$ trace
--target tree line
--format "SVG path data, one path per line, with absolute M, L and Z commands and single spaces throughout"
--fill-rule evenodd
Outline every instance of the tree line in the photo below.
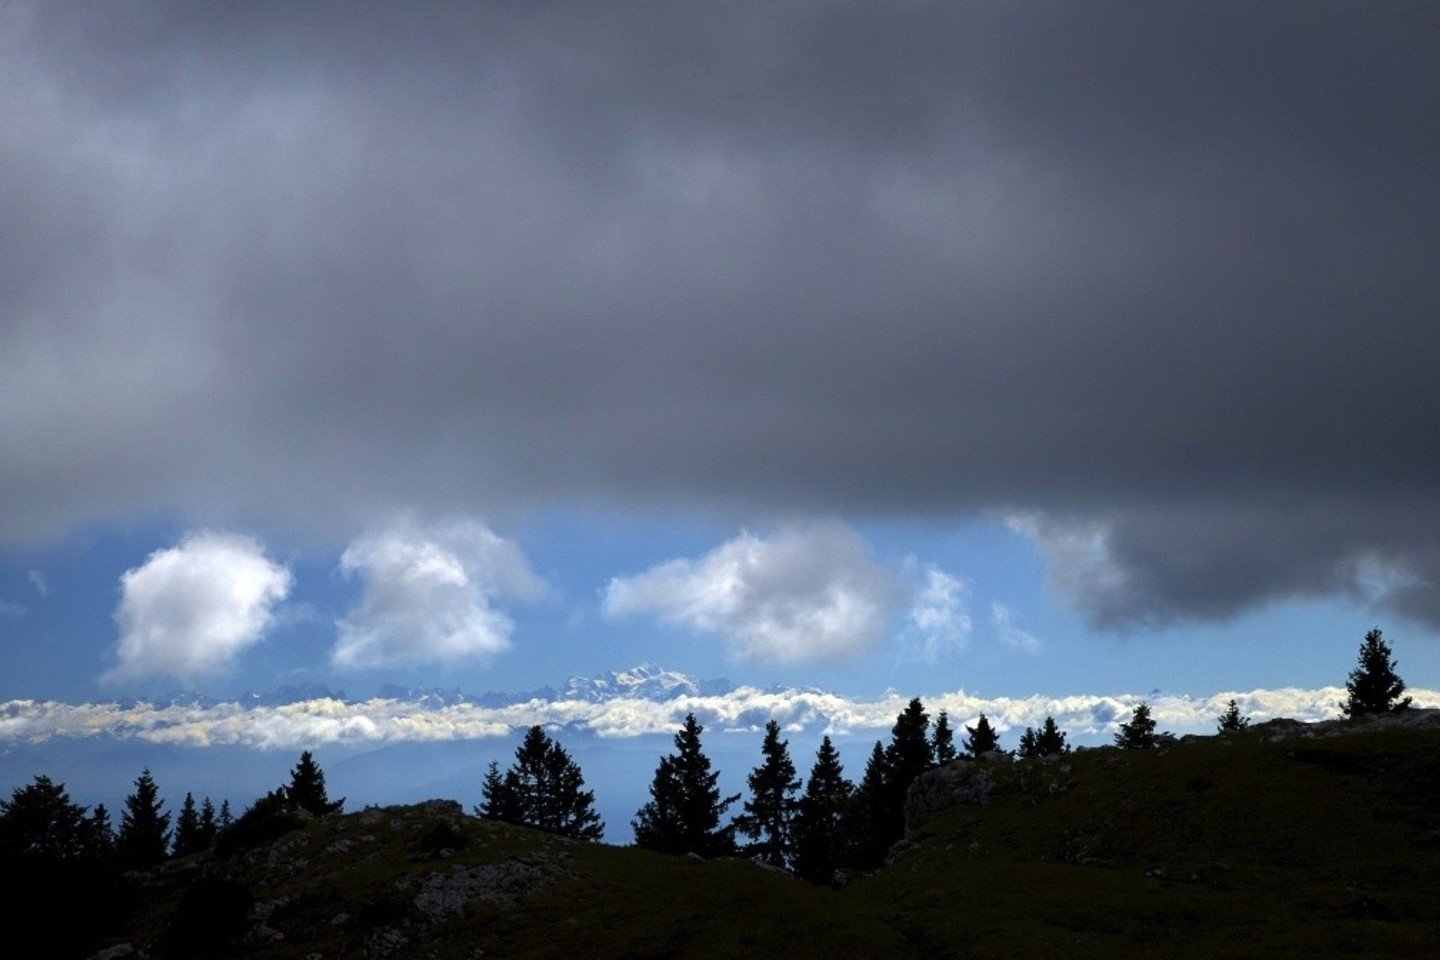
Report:
M 933 722 L 917 697 L 896 717 L 888 742 L 875 741 L 858 783 L 850 782 L 830 736 L 824 736 L 805 780 L 801 781 L 777 721 L 768 721 L 760 748 L 761 760 L 746 779 L 750 795 L 730 822 L 721 822 L 742 795 L 722 796 L 716 771 L 702 749 L 702 724 L 690 713 L 674 738 L 674 752 L 661 758 L 649 787 L 649 798 L 631 821 L 636 846 L 662 852 L 710 857 L 740 854 L 820 884 L 831 881 L 840 869 L 873 870 L 904 832 L 904 795 L 915 778 L 926 771 L 961 758 L 980 760 L 1010 755 L 1037 759 L 1070 751 L 1067 735 L 1049 715 L 1038 727 L 1024 729 L 1013 752 L 1001 749 L 998 732 L 982 712 L 957 745 L 947 712 L 941 711 Z M 329 800 L 323 773 L 309 751 L 303 751 L 287 783 L 259 798 L 237 818 L 225 799 L 217 809 L 209 798 L 187 793 L 173 824 L 149 769 L 142 770 L 125 801 L 117 829 L 103 803 L 90 810 L 71 801 L 63 786 L 42 775 L 0 803 L 0 869 L 23 867 L 63 884 L 109 882 L 123 871 L 147 869 L 167 859 L 214 849 L 219 857 L 257 846 L 315 817 L 342 812 L 345 799 Z M 476 815 L 584 840 L 600 840 L 605 830 L 578 764 L 541 726 L 529 728 L 506 772 L 492 761 L 483 780 Z M 1412 702 L 1379 629 L 1366 634 L 1341 710 L 1348 718 L 1404 710 Z M 1147 703 L 1141 702 L 1114 737 L 1117 747 L 1148 750 L 1164 742 Z M 1233 698 L 1216 721 L 1220 732 L 1241 730 L 1250 722 Z

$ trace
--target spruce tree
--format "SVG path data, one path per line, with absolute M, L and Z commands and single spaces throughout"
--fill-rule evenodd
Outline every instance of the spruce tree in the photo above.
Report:
M 199 818 L 199 839 L 200 849 L 209 849 L 214 846 L 218 828 L 215 809 L 210 799 L 207 795 L 202 801 Z
M 998 735 L 989 722 L 985 714 L 981 713 L 974 727 L 965 726 L 967 735 L 962 745 L 965 756 L 971 759 L 979 759 L 982 755 L 999 749 Z
M 0 801 L 0 863 L 56 863 L 81 859 L 91 850 L 90 835 L 83 807 L 72 802 L 62 784 L 54 783 L 47 775 L 35 776 L 31 784 L 15 789 L 9 801 Z
M 284 789 L 284 796 L 288 806 L 292 809 L 304 810 L 314 816 L 338 813 L 343 809 L 344 798 L 334 802 L 329 801 L 326 791 L 325 776 L 309 751 L 303 751 L 296 766 L 291 772 L 291 784 Z
M 1360 649 L 1358 666 L 1350 673 L 1347 685 L 1348 698 L 1341 706 L 1342 713 L 1351 719 L 1370 714 L 1382 714 L 1404 710 L 1412 704 L 1412 697 L 1400 698 L 1407 686 L 1395 671 L 1397 664 L 1391 657 L 1391 648 L 1384 642 L 1380 629 L 1373 629 L 1366 634 Z
M 744 852 L 749 856 L 771 866 L 783 869 L 788 867 L 793 857 L 793 821 L 798 801 L 795 795 L 801 785 L 788 752 L 788 743 L 779 738 L 779 723 L 773 719 L 768 721 L 761 749 L 763 762 L 751 772 L 747 780 L 751 796 L 743 805 L 743 813 L 735 820 L 737 831 L 755 841 L 746 846 Z
M 913 779 L 933 766 L 934 760 L 933 748 L 928 737 L 928 716 L 919 698 L 914 698 L 897 718 L 892 730 L 892 739 L 886 750 L 887 762 L 892 786 L 901 799 Z
M 543 828 L 574 839 L 597 841 L 604 836 L 604 823 L 594 808 L 594 792 L 585 789 L 581 768 L 556 741 L 552 740 L 545 756 L 546 780 L 549 792 L 548 825 Z
M 954 743 L 953 732 L 949 724 L 947 711 L 942 710 L 937 716 L 934 728 L 932 741 L 934 762 L 940 765 L 944 765 L 957 759 L 957 753 Z
M 1026 727 L 1019 739 L 1017 751 L 1019 757 L 1023 759 L 1031 759 L 1040 757 L 1039 740 L 1039 734 L 1032 727 Z
M 1119 731 L 1115 736 L 1114 741 L 1117 746 L 1127 749 L 1149 749 L 1157 746 L 1156 723 L 1151 717 L 1149 705 L 1142 701 L 1134 709 L 1131 720 L 1121 724 Z
M 1233 698 L 1228 701 L 1227 709 L 1217 718 L 1217 732 L 1222 733 L 1232 732 L 1241 730 L 1249 726 L 1251 720 L 1241 713 L 1237 700 Z
M 843 775 L 843 767 L 829 737 L 825 735 L 819 748 L 796 813 L 794 825 L 794 869 L 797 876 L 814 883 L 829 883 L 838 867 L 844 862 L 845 818 L 853 788 Z
M 222 803 L 218 814 L 216 823 L 217 827 L 217 835 L 222 832 L 233 826 L 234 820 L 229 804 L 228 799 L 222 799 Z
M 873 869 L 881 864 L 888 849 L 899 837 L 903 828 L 903 809 L 896 809 L 887 752 L 877 740 L 867 762 L 861 781 L 854 792 L 845 823 L 846 843 L 845 865 L 864 870 Z
M 487 771 L 481 786 L 482 800 L 475 811 L 478 816 L 487 819 L 511 823 L 519 823 L 520 814 L 514 793 L 508 787 L 504 776 L 500 772 L 498 762 L 493 760 L 487 765 Z
M 87 821 L 87 841 L 92 856 L 97 860 L 108 861 L 115 856 L 116 837 L 107 808 L 102 803 L 96 805 Z
M 739 799 L 739 795 L 722 798 L 718 786 L 718 772 L 712 772 L 709 759 L 704 755 L 700 738 L 703 728 L 692 714 L 688 714 L 682 727 L 675 737 L 676 753 L 662 759 L 650 788 L 652 799 L 639 810 L 632 824 L 637 845 L 666 852 L 696 854 L 709 857 L 734 853 L 734 824 L 720 826 L 720 818 L 728 807 Z
M 200 821 L 192 793 L 187 792 L 180 812 L 176 819 L 172 855 L 176 857 L 186 856 L 202 849 L 200 838 Z
M 128 869 L 144 870 L 156 865 L 165 859 L 169 844 L 171 814 L 162 812 L 163 802 L 158 796 L 158 789 L 147 767 L 134 783 L 135 791 L 126 797 L 117 838 L 117 854 L 122 865 Z
M 1056 755 L 1069 752 L 1070 748 L 1066 741 L 1067 734 L 1060 730 L 1052 716 L 1047 715 L 1040 730 L 1036 736 L 1036 748 L 1040 756 Z

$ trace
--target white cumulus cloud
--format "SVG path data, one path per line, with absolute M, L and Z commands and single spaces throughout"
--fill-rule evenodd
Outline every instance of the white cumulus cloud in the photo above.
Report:
M 1032 654 L 1038 653 L 1041 648 L 1041 643 L 1034 635 L 1020 628 L 1014 621 L 1014 614 L 1006 605 L 997 601 L 991 604 L 991 620 L 999 638 L 1006 645 Z
M 274 619 L 274 607 L 289 595 L 293 579 L 288 569 L 268 559 L 261 544 L 251 537 L 223 532 L 196 532 L 185 537 L 178 545 L 152 553 L 142 564 L 121 576 L 121 601 L 113 616 L 120 630 L 115 665 L 102 679 L 124 681 L 162 675 L 185 681 L 212 674 L 231 664 L 241 652 L 259 642 Z
M 972 630 L 972 623 L 966 604 L 968 588 L 964 581 L 941 570 L 933 565 L 920 565 L 911 557 L 906 563 L 907 570 L 921 573 L 920 581 L 915 589 L 905 628 L 901 638 L 903 645 L 925 662 L 933 664 L 964 649 Z
M 612 578 L 604 593 L 603 612 L 610 617 L 643 614 L 655 615 L 663 622 L 721 636 L 736 656 L 781 663 L 845 661 L 863 651 L 884 631 L 901 592 L 893 577 L 873 560 L 859 534 L 837 522 L 786 527 L 767 539 L 745 531 L 699 558 L 670 560 L 634 576 Z
M 337 624 L 338 638 L 331 655 L 335 665 L 342 668 L 363 668 L 403 662 L 441 662 L 494 654 L 509 649 L 514 622 L 493 603 L 501 598 L 534 599 L 544 593 L 545 583 L 533 572 L 517 545 L 476 522 L 427 527 L 407 526 L 353 541 L 341 557 L 340 569 L 347 576 L 358 576 L 364 583 L 361 601 Z

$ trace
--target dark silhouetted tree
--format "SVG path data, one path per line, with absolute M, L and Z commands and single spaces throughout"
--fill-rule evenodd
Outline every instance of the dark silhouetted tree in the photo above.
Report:
M 1151 716 L 1148 704 L 1142 702 L 1135 707 L 1131 718 L 1128 722 L 1122 723 L 1114 739 L 1115 745 L 1127 749 L 1149 749 L 1157 746 L 1156 723 Z
M 797 876 L 814 883 L 829 883 L 838 867 L 845 861 L 845 819 L 853 788 L 843 775 L 843 767 L 829 737 L 825 735 L 819 748 L 796 813 L 794 824 L 794 869 Z
M 156 785 L 147 767 L 134 783 L 135 791 L 125 799 L 117 841 L 117 855 L 122 865 L 128 869 L 147 869 L 164 861 L 169 846 L 171 814 L 163 812 L 163 801 L 159 799 Z
M 632 823 L 636 845 L 669 853 L 695 853 L 708 858 L 735 852 L 733 823 L 721 827 L 720 819 L 727 808 L 739 799 L 739 795 L 722 798 L 718 785 L 718 772 L 712 772 L 709 759 L 704 755 L 700 738 L 703 728 L 692 714 L 688 714 L 682 727 L 675 737 L 676 753 L 661 759 L 650 788 L 651 800 L 641 807 Z
M 217 835 L 232 826 L 234 822 L 234 818 L 231 811 L 228 799 L 223 799 L 216 821 L 217 829 Z
M 886 749 L 887 765 L 892 786 L 901 798 L 913 779 L 930 768 L 934 762 L 933 748 L 928 737 L 928 716 L 919 698 L 914 698 L 897 718 L 892 730 L 891 742 Z
M 972 759 L 977 759 L 985 754 L 999 749 L 998 735 L 989 722 L 985 714 L 981 713 L 974 727 L 965 726 L 967 735 L 962 744 L 964 755 Z
M 868 759 L 861 781 L 856 789 L 845 821 L 846 845 L 845 865 L 864 870 L 873 869 L 881 864 L 890 846 L 899 836 L 897 821 L 903 818 L 903 810 L 897 814 L 887 752 L 877 740 Z
M 103 803 L 96 805 L 87 821 L 87 842 L 90 846 L 91 855 L 101 861 L 110 861 L 115 855 L 116 837 L 107 808 Z
M 481 787 L 482 800 L 475 810 L 476 814 L 482 818 L 511 823 L 519 823 L 520 817 L 517 797 L 507 786 L 505 777 L 500 771 L 497 761 L 492 760 L 488 765 L 486 774 Z
M 1408 708 L 1412 702 L 1412 697 L 1400 698 L 1407 686 L 1395 671 L 1397 664 L 1391 657 L 1391 648 L 1384 642 L 1380 629 L 1372 629 L 1366 635 L 1360 649 L 1358 666 L 1350 673 L 1346 687 L 1349 698 L 1340 706 L 1344 715 L 1353 719 L 1364 715 L 1397 712 Z
M 303 751 L 296 766 L 291 772 L 291 782 L 284 790 L 285 800 L 291 808 L 305 811 L 316 817 L 343 811 L 344 799 L 332 802 L 328 799 L 324 774 L 309 751 Z
M 1242 730 L 1250 725 L 1250 719 L 1241 713 L 1237 700 L 1232 698 L 1228 702 L 1227 708 L 1217 719 L 1217 732 L 1223 733 Z
M 198 812 L 191 792 L 187 792 L 180 811 L 176 819 L 172 852 L 172 856 L 179 857 L 186 856 L 203 849 L 200 839 L 200 825 Z
M 218 824 L 216 818 L 216 812 L 210 798 L 205 796 L 201 805 L 199 817 L 199 849 L 209 849 L 213 847 L 218 830 Z
M 63 784 L 57 784 L 44 775 L 36 776 L 30 784 L 14 789 L 10 801 L 0 801 L 0 862 L 20 863 L 35 862 L 58 862 L 82 858 L 92 850 L 91 835 L 83 807 L 70 801 Z
M 1038 745 L 1038 734 L 1032 727 L 1026 727 L 1019 738 L 1017 753 L 1020 758 L 1029 759 L 1041 756 Z
M 793 858 L 793 821 L 798 802 L 796 796 L 800 783 L 788 752 L 788 743 L 780 739 L 778 721 L 768 720 L 761 749 L 762 761 L 747 777 L 751 797 L 743 804 L 743 813 L 735 819 L 736 828 L 741 834 L 755 839 L 742 851 L 748 856 L 774 867 L 785 869 L 789 867 Z
M 1040 756 L 1056 755 L 1069 752 L 1070 748 L 1066 740 L 1067 736 L 1065 732 L 1060 730 L 1052 716 L 1047 715 L 1036 737 L 1036 747 Z
M 942 765 L 956 760 L 958 755 L 954 743 L 953 731 L 949 724 L 947 711 L 942 710 L 937 716 L 933 731 L 932 742 L 934 763 Z
M 482 802 L 476 811 L 482 817 L 530 827 L 578 839 L 597 840 L 603 836 L 603 823 L 593 809 L 594 795 L 585 789 L 582 771 L 561 746 L 536 725 L 529 729 L 516 751 L 514 764 L 502 775 L 496 762 L 490 762 L 482 787 Z

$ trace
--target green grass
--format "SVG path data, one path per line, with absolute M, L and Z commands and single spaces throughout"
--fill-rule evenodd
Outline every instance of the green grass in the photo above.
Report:
M 376 930 L 399 927 L 415 934 L 393 957 L 806 958 L 1315 957 L 1440 958 L 1440 733 L 1392 730 L 1321 740 L 1294 738 L 1271 744 L 1263 733 L 1193 740 L 1156 752 L 1086 751 L 1055 763 L 994 764 L 998 786 L 991 805 L 948 808 L 924 823 L 888 867 L 837 891 L 809 886 L 743 861 L 704 862 L 609 846 L 573 843 L 516 828 L 411 807 L 323 819 L 247 858 L 216 862 L 208 854 L 176 862 L 149 876 L 128 939 L 162 953 L 162 938 L 186 888 L 201 874 L 222 875 L 245 884 L 258 902 L 280 901 L 268 921 L 285 939 L 235 950 L 244 957 L 362 957 L 374 951 Z M 461 915 L 415 928 L 414 884 L 436 872 L 513 862 L 518 858 L 557 864 L 565 875 L 504 902 L 471 901 Z M 421 852 L 439 820 L 449 819 L 466 839 L 463 848 L 445 860 Z

